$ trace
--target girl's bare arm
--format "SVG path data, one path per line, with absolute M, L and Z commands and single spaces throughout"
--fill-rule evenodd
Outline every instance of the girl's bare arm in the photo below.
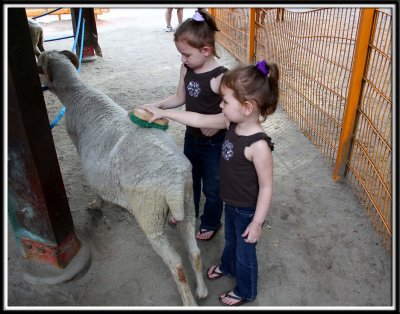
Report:
M 162 118 L 162 117 L 170 119 L 189 126 L 200 128 L 208 128 L 225 129 L 229 123 L 225 118 L 223 113 L 218 114 L 214 115 L 209 115 L 201 114 L 194 112 L 185 111 L 169 109 L 164 110 L 154 107 L 146 107 L 144 108 L 153 114 L 151 122 L 158 119 Z
M 250 153 L 245 155 L 250 157 L 255 167 L 257 173 L 259 186 L 259 190 L 255 214 L 252 221 L 246 229 L 242 236 L 246 238 L 245 241 L 251 243 L 257 242 L 261 236 L 262 226 L 265 220 L 272 202 L 273 182 L 273 171 L 272 152 L 266 141 L 262 140 L 254 143 L 248 148 Z

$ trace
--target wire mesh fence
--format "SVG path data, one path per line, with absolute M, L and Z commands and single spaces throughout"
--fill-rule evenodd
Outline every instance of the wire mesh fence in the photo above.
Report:
M 216 40 L 241 62 L 247 63 L 264 59 L 278 64 L 280 69 L 280 105 L 308 139 L 319 149 L 321 153 L 334 168 L 333 177 L 336 180 L 344 176 L 353 187 L 361 202 L 365 206 L 373 220 L 374 226 L 380 235 L 386 248 L 390 251 L 392 244 L 392 66 L 392 9 L 372 9 L 352 7 L 346 8 L 289 9 L 281 8 L 209 8 L 210 13 L 214 15 L 219 29 Z

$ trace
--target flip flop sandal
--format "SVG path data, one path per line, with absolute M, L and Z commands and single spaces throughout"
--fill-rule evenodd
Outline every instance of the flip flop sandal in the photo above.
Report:
M 207 277 L 209 280 L 213 280 L 218 279 L 224 276 L 224 275 L 220 270 L 216 270 L 219 269 L 219 265 L 215 266 L 211 266 L 207 271 Z M 210 275 L 215 275 L 212 277 L 210 277 Z M 212 270 L 210 274 L 210 272 L 211 268 Z
M 238 306 L 252 301 L 247 300 L 238 296 L 237 296 L 229 294 L 234 292 L 232 291 L 228 291 L 230 292 L 227 292 L 218 298 L 223 305 L 228 306 Z M 221 300 L 225 298 L 234 299 L 234 300 L 238 300 L 238 302 L 233 304 L 226 304 Z
M 212 232 L 211 236 L 209 238 L 205 239 L 198 238 L 196 237 L 197 240 L 205 241 L 209 241 L 213 239 L 221 227 L 221 225 L 219 228 L 215 230 L 201 229 L 199 230 L 200 234 L 203 234 L 208 232 Z

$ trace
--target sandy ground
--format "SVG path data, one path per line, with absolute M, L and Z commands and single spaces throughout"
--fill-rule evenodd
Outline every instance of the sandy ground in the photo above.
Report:
M 331 178 L 332 171 L 318 151 L 296 128 L 279 108 L 263 125 L 275 143 L 274 160 L 274 172 L 275 188 L 273 202 L 258 245 L 259 271 L 259 296 L 248 307 L 285 308 L 294 309 L 306 307 L 390 307 L 392 303 L 392 257 L 385 250 L 373 228 L 368 215 L 347 183 L 335 183 Z M 66 133 L 63 119 L 52 131 L 77 235 L 90 246 L 92 264 L 84 276 L 66 283 L 53 285 L 31 285 L 22 279 L 27 263 L 17 249 L 10 226 L 8 230 L 7 306 L 125 307 L 140 308 L 147 307 L 181 306 L 181 300 L 171 275 L 159 256 L 152 249 L 133 217 L 124 209 L 107 202 L 101 212 L 87 209 L 87 205 L 95 196 L 84 177 L 76 151 Z M 180 57 L 174 46 L 172 33 L 164 33 L 164 9 L 137 9 L 114 10 L 99 17 L 98 24 L 99 41 L 104 57 L 90 63 L 82 64 L 80 72 L 86 81 L 104 92 L 125 108 L 161 99 L 175 92 L 179 77 Z M 222 231 L 210 242 L 199 242 L 204 268 L 218 262 L 224 245 Z M 201 307 L 219 307 L 218 294 L 233 287 L 234 281 L 228 277 L 215 281 L 206 281 L 210 296 L 198 302 Z M 46 39 L 72 34 L 71 21 L 64 18 L 59 22 L 55 16 L 51 21 L 43 21 Z M 195 282 L 177 229 L 166 226 L 167 232 L 184 260 L 192 290 L 195 291 Z M 50 122 L 54 119 L 62 106 L 54 96 L 45 91 L 45 98 Z M 181 147 L 183 142 L 183 126 L 172 122 L 168 131 Z M 71 49 L 73 39 L 45 43 L 45 49 Z M 228 67 L 234 66 L 237 62 L 220 47 L 220 63 Z M 184 18 L 193 16 L 194 8 L 185 8 Z M 173 11 L 173 25 L 178 24 Z

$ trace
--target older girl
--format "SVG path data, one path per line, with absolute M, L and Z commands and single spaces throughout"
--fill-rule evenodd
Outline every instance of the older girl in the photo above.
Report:
M 215 46 L 215 33 L 218 29 L 212 16 L 206 11 L 200 9 L 195 12 L 193 17 L 186 20 L 180 25 L 174 34 L 174 40 L 177 49 L 182 56 L 182 62 L 177 93 L 155 103 L 140 106 L 144 108 L 151 106 L 164 109 L 179 107 L 186 103 L 186 110 L 203 114 L 216 114 L 221 112 L 219 105 L 222 99 L 219 93 L 219 87 L 221 78 L 226 69 L 217 62 L 218 57 Z M 222 145 L 226 130 L 207 127 L 188 127 L 185 132 L 184 145 L 184 153 L 192 164 L 192 170 L 194 201 L 196 218 L 199 214 L 201 187 L 205 197 L 204 211 L 201 217 L 200 229 L 195 237 L 200 240 L 211 240 L 220 228 L 223 209 L 223 203 L 219 196 L 220 192 L 220 166 L 219 161 Z M 173 216 L 168 222 L 175 223 Z

